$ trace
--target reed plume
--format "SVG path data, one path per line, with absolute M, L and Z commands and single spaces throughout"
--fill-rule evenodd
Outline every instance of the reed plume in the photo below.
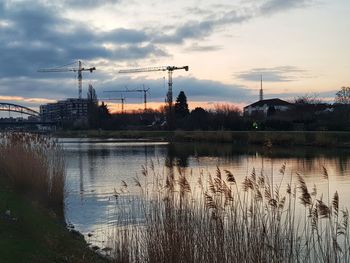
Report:
M 55 139 L 46 136 L 24 133 L 0 133 L 0 175 L 8 179 L 17 191 L 25 194 L 45 205 L 53 207 L 60 216 L 63 216 L 64 195 L 65 181 L 65 162 L 62 148 Z
M 298 174 L 295 185 L 290 182 L 282 192 L 280 185 L 271 185 L 268 177 L 261 172 L 258 177 L 254 169 L 250 175 L 245 176 L 239 187 L 236 179 L 231 171 L 225 170 L 226 179 L 218 166 L 214 177 L 209 173 L 205 175 L 201 171 L 197 180 L 191 180 L 180 169 L 177 174 L 170 172 L 166 174 L 159 172 L 154 173 L 157 178 L 165 188 L 161 188 L 135 180 L 137 187 L 142 189 L 140 202 L 136 204 L 141 207 L 132 210 L 143 211 L 133 217 L 129 215 L 130 224 L 124 219 L 122 227 L 114 239 L 116 249 L 114 251 L 117 262 L 241 262 L 347 262 L 350 257 L 350 238 L 348 225 L 349 214 L 346 209 L 340 210 L 342 215 L 338 220 L 339 206 L 339 197 L 337 191 L 334 195 L 332 205 L 328 205 L 322 201 L 322 196 L 318 197 L 315 185 L 311 194 L 303 177 Z M 135 216 L 145 218 L 140 224 L 130 226 L 135 220 Z M 287 171 L 284 164 L 280 171 L 281 175 Z M 173 191 L 167 190 L 170 184 Z M 165 171 L 160 167 L 157 171 Z M 146 189 L 153 189 L 152 193 Z M 302 205 L 298 205 L 299 199 Z

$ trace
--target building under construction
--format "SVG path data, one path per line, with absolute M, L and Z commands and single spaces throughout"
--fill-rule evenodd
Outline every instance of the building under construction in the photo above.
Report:
M 63 122 L 88 121 L 89 107 L 93 106 L 93 105 L 97 106 L 98 102 L 96 94 L 94 88 L 89 84 L 89 90 L 88 95 L 86 99 L 80 98 L 71 98 L 64 100 L 57 101 L 56 103 L 51 103 L 40 106 L 40 115 L 42 121 Z
M 65 100 L 59 101 L 55 103 L 51 103 L 44 105 L 40 105 L 40 113 L 42 121 L 56 121 L 54 122 L 63 121 L 72 121 L 80 119 L 88 118 L 88 106 L 91 100 L 86 99 L 70 98 Z

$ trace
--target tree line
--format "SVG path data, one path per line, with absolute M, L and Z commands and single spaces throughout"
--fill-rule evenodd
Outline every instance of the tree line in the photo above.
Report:
M 326 103 L 319 99 L 314 95 L 305 95 L 296 98 L 292 101 L 293 105 L 289 110 L 281 112 L 272 109 L 268 111 L 267 115 L 257 114 L 250 116 L 244 115 L 241 109 L 230 104 L 216 104 L 213 109 L 208 110 L 201 107 L 197 107 L 192 110 L 189 109 L 186 95 L 182 90 L 178 95 L 176 101 L 171 111 L 164 106 L 157 110 L 150 109 L 143 111 L 136 111 L 119 114 L 111 114 L 105 103 L 92 108 L 89 120 L 89 126 L 94 129 L 98 128 L 116 130 L 167 130 L 171 129 L 190 130 L 350 130 L 350 87 L 342 87 L 336 94 L 334 104 Z M 170 111 L 171 116 L 168 115 Z

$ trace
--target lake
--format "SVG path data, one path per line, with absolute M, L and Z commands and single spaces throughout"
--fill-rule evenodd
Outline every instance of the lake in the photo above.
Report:
M 257 174 L 261 172 L 271 177 L 274 183 L 285 185 L 292 179 L 296 181 L 295 177 L 297 173 L 301 174 L 310 188 L 315 184 L 318 189 L 318 195 L 322 194 L 326 199 L 328 194 L 328 183 L 323 174 L 323 167 L 327 168 L 329 176 L 329 186 L 331 195 L 337 190 L 340 196 L 340 206 L 350 207 L 350 194 L 348 190 L 350 186 L 350 150 L 343 149 L 311 148 L 281 148 L 245 147 L 229 144 L 191 143 L 177 143 L 80 139 L 61 139 L 65 153 L 67 169 L 65 208 L 65 215 L 66 221 L 83 234 L 88 242 L 101 246 L 106 246 L 115 226 L 123 219 L 119 217 L 116 208 L 115 191 L 121 192 L 122 181 L 128 184 L 129 195 L 137 194 L 138 189 L 134 186 L 133 177 L 142 175 L 142 166 L 153 162 L 157 168 L 165 173 L 169 170 L 176 172 L 180 170 L 190 176 L 197 175 L 201 172 L 215 174 L 217 168 L 229 170 L 233 173 L 239 183 L 255 169 Z M 279 169 L 286 163 L 286 171 L 284 176 L 280 175 Z M 125 205 L 138 199 L 125 200 Z

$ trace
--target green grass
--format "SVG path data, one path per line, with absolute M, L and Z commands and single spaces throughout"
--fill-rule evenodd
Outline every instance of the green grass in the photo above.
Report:
M 87 244 L 82 237 L 72 234 L 66 229 L 61 220 L 55 214 L 40 206 L 37 202 L 33 202 L 28 198 L 13 191 L 12 188 L 4 178 L 0 178 L 0 263 L 14 262 L 18 263 L 23 262 L 29 263 L 46 262 L 105 262 L 94 253 L 87 248 Z M 8 208 L 11 212 L 11 218 L 4 214 Z M 17 220 L 11 220 L 12 216 Z

